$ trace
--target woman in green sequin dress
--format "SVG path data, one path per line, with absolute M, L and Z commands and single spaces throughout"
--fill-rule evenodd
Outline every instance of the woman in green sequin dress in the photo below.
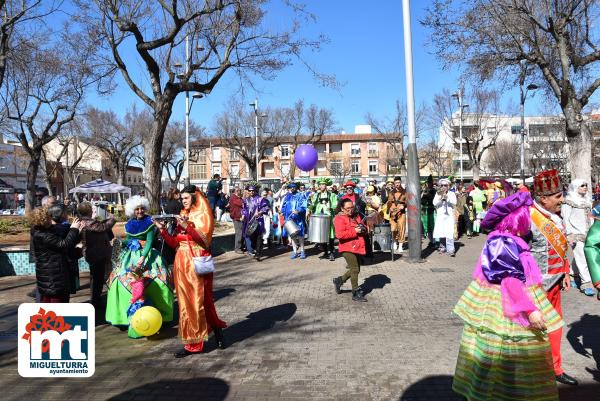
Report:
M 119 264 L 115 266 L 109 278 L 109 288 L 107 300 L 106 321 L 114 325 L 129 326 L 130 317 L 140 305 L 132 305 L 132 289 L 131 284 L 140 278 L 144 280 L 144 303 L 159 309 L 164 322 L 173 321 L 173 292 L 170 277 L 166 264 L 158 251 L 152 247 L 155 234 L 155 227 L 150 217 L 145 214 L 150 204 L 146 198 L 138 196 L 134 196 L 127 201 L 125 208 L 127 216 L 133 217 L 125 224 L 126 237 L 122 244 L 122 252 L 119 260 Z M 129 337 L 134 338 L 142 337 L 130 326 L 128 330 Z

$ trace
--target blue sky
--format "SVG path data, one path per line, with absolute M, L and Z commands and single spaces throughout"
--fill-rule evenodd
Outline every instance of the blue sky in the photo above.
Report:
M 359 0 L 309 1 L 309 10 L 318 16 L 316 23 L 302 27 L 307 36 L 316 36 L 319 32 L 324 34 L 331 40 L 318 52 L 305 55 L 307 59 L 321 72 L 335 75 L 343 85 L 339 90 L 322 87 L 304 67 L 298 63 L 280 72 L 273 81 L 264 81 L 257 78 L 254 82 L 257 92 L 249 87 L 245 89 L 248 100 L 258 97 L 260 106 L 291 106 L 298 99 L 332 110 L 340 130 L 353 133 L 355 125 L 365 123 L 365 116 L 369 111 L 378 117 L 392 116 L 396 99 L 405 100 L 404 52 L 403 44 L 402 5 L 400 0 L 387 0 L 370 3 Z M 417 22 L 423 15 L 428 1 L 412 0 L 412 16 L 415 93 L 417 106 L 422 102 L 430 102 L 434 95 L 444 88 L 455 90 L 458 85 L 458 70 L 442 71 L 440 64 L 425 46 L 427 31 Z M 240 83 L 234 72 L 230 71 L 219 83 L 212 93 L 205 98 L 195 101 L 190 117 L 198 124 L 208 127 L 210 132 L 214 117 L 223 110 L 228 99 L 238 91 Z M 116 92 L 108 98 L 89 97 L 87 102 L 103 109 L 111 108 L 121 115 L 132 102 L 142 103 L 122 81 Z M 287 23 L 280 5 L 268 8 L 267 22 L 271 24 L 278 25 Z M 175 104 L 172 119 L 180 120 L 184 119 L 184 94 L 180 94 Z M 527 101 L 526 114 L 542 113 L 540 103 L 536 97 Z M 505 97 L 507 101 L 517 93 L 507 93 Z

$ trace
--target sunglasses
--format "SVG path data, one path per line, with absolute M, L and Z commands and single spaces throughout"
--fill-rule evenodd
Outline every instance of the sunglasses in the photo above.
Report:
M 579 186 L 581 187 L 587 187 L 588 185 L 589 184 L 585 183 L 581 185 Z

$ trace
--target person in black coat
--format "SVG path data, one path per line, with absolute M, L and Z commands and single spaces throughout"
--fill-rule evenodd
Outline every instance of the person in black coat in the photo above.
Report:
M 34 209 L 29 216 L 30 224 L 33 228 L 32 232 L 34 249 L 35 254 L 37 287 L 41 297 L 41 302 L 48 303 L 68 303 L 70 296 L 70 267 L 68 251 L 76 245 L 79 239 L 80 223 L 79 219 L 74 220 L 66 237 L 62 238 L 53 227 L 57 223 L 51 219 L 46 207 Z

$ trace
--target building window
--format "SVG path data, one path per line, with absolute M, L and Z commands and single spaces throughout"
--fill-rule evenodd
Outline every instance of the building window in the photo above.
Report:
M 326 164 L 326 162 L 324 161 L 319 160 L 317 164 L 317 168 L 316 168 L 318 176 L 319 175 L 325 175 L 327 171 Z
M 496 128 L 492 127 L 488 128 L 487 129 L 487 135 L 490 137 L 494 137 L 496 134 Z
M 378 161 L 376 160 L 369 160 L 368 170 L 370 175 L 374 175 L 378 173 Z
M 232 161 L 239 161 L 239 154 L 237 150 L 233 149 L 230 150 L 230 155 L 229 160 Z
M 131 183 L 131 176 L 127 176 L 127 179 L 128 183 Z
M 351 157 L 360 157 L 360 144 L 354 143 L 352 144 L 351 145 Z
M 289 176 L 290 172 L 290 164 L 288 163 L 281 163 L 280 168 L 282 176 Z
M 221 165 L 219 164 L 213 164 L 211 168 L 212 173 L 213 177 L 215 174 L 221 174 Z
M 270 148 L 265 148 L 264 152 L 264 156 L 267 157 L 272 157 L 273 155 L 273 147 L 268 147 Z
M 239 173 L 240 169 L 239 168 L 239 164 L 233 164 L 231 165 L 230 166 L 230 175 L 234 177 L 239 177 Z
M 342 151 L 342 144 L 340 143 L 330 143 L 329 146 L 329 152 L 332 153 L 341 153 Z
M 290 157 L 289 146 L 287 145 L 282 145 L 280 146 L 281 154 L 281 158 L 288 158 Z
M 360 162 L 358 161 L 353 161 L 351 165 L 351 174 L 354 175 L 360 175 Z
M 314 146 L 317 151 L 319 160 L 325 159 L 326 155 L 326 145 L 324 144 L 315 144 Z
M 263 162 L 262 165 L 262 176 L 265 177 L 266 175 L 273 174 L 275 173 L 274 168 L 274 162 Z
M 368 156 L 371 157 L 378 157 L 378 149 L 377 145 L 379 144 L 375 143 L 371 142 L 372 143 L 368 143 Z
M 332 161 L 331 160 L 329 169 L 332 175 L 342 175 L 342 162 L 340 161 Z
M 205 179 L 207 178 L 207 174 L 206 165 L 204 164 L 190 164 L 190 179 L 193 179 L 197 180 L 201 179 Z
M 212 161 L 221 161 L 221 149 L 218 147 L 213 147 L 212 150 Z

